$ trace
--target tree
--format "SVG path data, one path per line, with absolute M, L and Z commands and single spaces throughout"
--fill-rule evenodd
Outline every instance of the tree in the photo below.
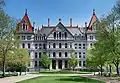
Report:
M 0 0 L 0 9 L 2 9 L 2 8 L 5 4 L 4 0 Z
M 8 67 L 9 66 L 11 68 L 13 68 L 19 71 L 21 76 L 22 72 L 22 71 L 26 71 L 26 67 L 27 68 L 30 61 L 30 57 L 28 51 L 25 49 L 21 49 L 17 48 L 19 49 L 12 51 L 12 53 L 8 53 L 13 56 L 8 59 L 10 59 Z
M 39 65 L 40 64 L 46 69 L 48 69 L 50 65 L 51 61 L 51 60 L 47 54 L 45 53 L 44 52 L 41 56 L 40 61 Z
M 73 68 L 73 72 L 78 63 L 78 61 L 74 52 L 71 54 L 71 57 L 68 61 L 69 66 Z

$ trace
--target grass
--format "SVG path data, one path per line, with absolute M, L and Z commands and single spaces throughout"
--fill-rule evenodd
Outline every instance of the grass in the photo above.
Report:
M 104 82 L 103 82 L 91 79 L 83 77 L 77 76 L 40 76 L 42 77 L 32 78 L 34 79 L 29 79 L 24 81 L 18 82 L 16 83 L 106 83 Z
M 37 72 L 31 74 L 91 74 L 93 72 L 86 72 L 74 71 L 64 70 L 60 70 L 62 71 L 49 71 Z

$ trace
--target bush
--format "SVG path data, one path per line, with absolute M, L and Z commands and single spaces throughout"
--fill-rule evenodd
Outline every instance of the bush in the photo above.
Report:
M 5 74 L 5 77 L 16 76 L 18 76 L 18 73 L 16 72 L 10 72 L 7 74 Z M 1 73 L 0 76 L 1 79 L 3 77 Z

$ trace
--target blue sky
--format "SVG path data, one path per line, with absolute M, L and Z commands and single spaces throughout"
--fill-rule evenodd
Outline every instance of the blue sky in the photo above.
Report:
M 69 19 L 72 18 L 73 20 L 73 25 L 77 25 L 83 26 L 85 21 L 86 22 L 90 23 L 89 22 L 92 14 L 92 10 L 95 9 L 97 17 L 99 17 L 104 14 L 107 14 L 111 9 L 116 2 L 116 0 L 5 0 L 6 4 L 6 6 L 4 8 L 6 13 L 10 14 L 9 15 L 18 19 L 21 19 L 23 16 L 25 12 L 25 8 L 26 9 L 28 10 L 28 14 L 32 24 L 33 20 L 35 22 L 37 26 L 46 25 L 47 25 L 47 19 L 50 18 L 50 25 L 56 25 L 58 23 L 58 19 L 60 18 L 62 19 L 62 23 L 66 25 L 69 25 Z

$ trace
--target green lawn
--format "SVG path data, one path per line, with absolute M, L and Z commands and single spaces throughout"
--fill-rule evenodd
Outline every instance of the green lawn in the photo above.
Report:
M 39 77 L 27 80 L 19 82 L 16 83 L 104 83 L 106 82 L 102 82 L 95 80 L 83 77 L 77 76 L 43 76 Z

